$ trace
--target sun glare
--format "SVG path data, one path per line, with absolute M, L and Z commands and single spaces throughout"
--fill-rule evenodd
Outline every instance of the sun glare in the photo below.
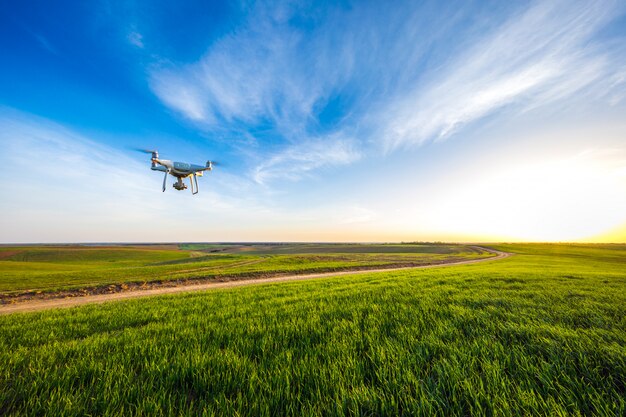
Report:
M 564 241 L 589 239 L 616 228 L 623 222 L 623 214 L 626 210 L 626 177 L 622 168 L 599 163 L 583 154 L 573 158 L 544 161 L 502 169 L 482 176 L 451 192 L 442 210 L 437 215 L 438 222 L 449 230 L 486 239 L 537 241 Z

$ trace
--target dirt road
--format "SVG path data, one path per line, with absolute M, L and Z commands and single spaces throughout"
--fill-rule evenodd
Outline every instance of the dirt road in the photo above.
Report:
M 479 246 L 475 246 L 480 249 L 497 254 L 493 257 L 453 262 L 441 264 L 396 268 L 385 268 L 365 270 L 319 273 L 300 275 L 294 275 L 256 279 L 222 282 L 209 282 L 201 284 L 188 285 L 140 290 L 109 294 L 91 295 L 86 296 L 44 300 L 36 300 L 0 306 L 0 315 L 22 312 L 30 312 L 58 308 L 67 308 L 87 304 L 100 303 L 152 296 L 179 293 L 216 289 L 289 281 L 294 281 L 350 275 L 371 274 L 371 273 L 418 269 L 424 269 L 471 264 L 491 261 L 506 258 L 512 254 Z

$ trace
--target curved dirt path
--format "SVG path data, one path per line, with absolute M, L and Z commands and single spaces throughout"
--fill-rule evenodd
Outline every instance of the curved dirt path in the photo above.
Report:
M 393 268 L 386 268 L 363 270 L 304 274 L 255 279 L 197 284 L 132 291 L 118 293 L 93 295 L 56 299 L 27 301 L 14 304 L 0 305 L 0 315 L 22 312 L 30 312 L 50 309 L 65 308 L 88 304 L 100 303 L 152 296 L 170 294 L 253 285 L 289 281 L 295 281 L 351 275 L 355 275 L 406 270 L 438 268 L 442 267 L 463 265 L 486 262 L 507 258 L 512 254 L 480 246 L 474 247 L 497 255 L 493 257 L 430 265 Z

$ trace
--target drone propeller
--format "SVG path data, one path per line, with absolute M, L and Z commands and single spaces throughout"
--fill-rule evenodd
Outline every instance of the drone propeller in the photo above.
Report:
M 137 152 L 149 154 L 154 153 L 159 151 L 156 150 L 151 150 L 142 148 L 130 147 L 130 149 L 135 151 Z

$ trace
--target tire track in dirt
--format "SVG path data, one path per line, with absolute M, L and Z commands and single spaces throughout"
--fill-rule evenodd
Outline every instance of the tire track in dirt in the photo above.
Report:
M 90 295 L 79 297 L 43 300 L 36 300 L 0 306 L 0 315 L 24 312 L 30 312 L 60 308 L 67 308 L 81 305 L 102 303 L 144 297 L 226 288 L 290 281 L 295 281 L 351 275 L 358 275 L 383 272 L 437 268 L 464 265 L 487 262 L 503 259 L 511 256 L 511 254 L 480 246 L 472 246 L 497 255 L 493 257 L 429 265 L 349 271 L 331 272 L 282 276 L 266 278 L 221 282 L 213 282 L 198 284 L 140 290 L 108 294 Z

